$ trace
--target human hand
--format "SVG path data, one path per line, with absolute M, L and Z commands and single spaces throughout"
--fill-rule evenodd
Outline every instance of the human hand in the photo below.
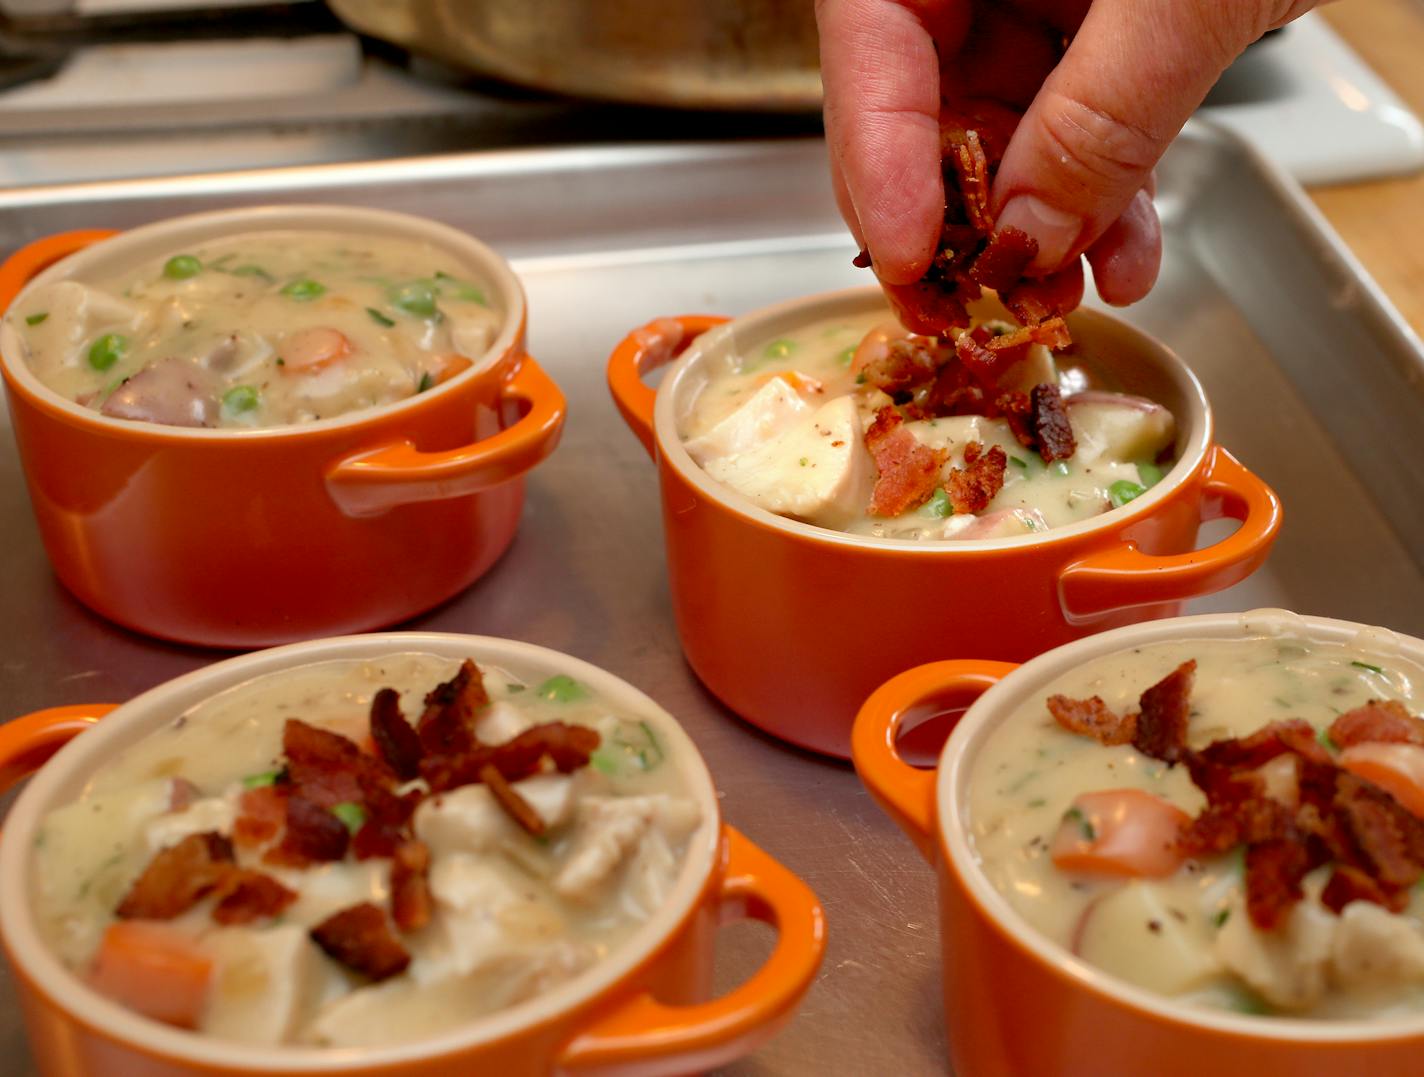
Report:
M 817 0 L 827 134 L 838 205 L 858 243 L 870 251 L 878 277 L 890 284 L 909 284 L 925 273 L 938 243 L 945 201 L 940 162 L 939 112 L 942 99 L 989 98 L 1024 113 L 994 178 L 991 203 L 998 228 L 1017 226 L 1038 241 L 1038 252 L 1028 272 L 1038 277 L 1076 266 L 1079 254 L 1086 254 L 1100 295 L 1109 304 L 1128 304 L 1145 296 L 1156 279 L 1161 257 L 1161 231 L 1151 199 L 1153 166 L 1221 73 L 1253 40 L 1311 9 L 1314 0 L 827 0 Z M 1063 35 L 1072 42 L 1060 57 Z

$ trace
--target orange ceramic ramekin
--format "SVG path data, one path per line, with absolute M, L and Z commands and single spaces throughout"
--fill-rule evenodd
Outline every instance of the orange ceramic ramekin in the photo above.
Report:
M 586 663 L 530 644 L 481 637 L 426 633 L 385 633 L 296 644 L 225 661 L 158 686 L 122 706 L 62 707 L 0 724 L 0 791 L 41 766 L 8 815 L 0 842 L 0 937 L 16 979 L 36 1063 L 44 1077 L 251 1077 L 259 1075 L 340 1075 L 344 1077 L 447 1077 L 452 1074 L 545 1075 L 620 1075 L 634 1077 L 686 1073 L 721 1065 L 754 1049 L 789 1020 L 817 972 L 824 945 L 824 921 L 816 898 L 801 881 L 720 820 L 717 793 L 702 758 L 675 719 L 628 683 Z M 35 829 L 48 811 L 74 799 L 102 762 L 207 697 L 262 674 L 323 660 L 372 658 L 398 652 L 430 653 L 498 666 L 536 681 L 560 672 L 582 680 L 614 705 L 646 718 L 657 729 L 703 815 L 668 903 L 628 941 L 591 970 L 535 999 L 472 1022 L 467 1028 L 418 1043 L 375 1049 L 262 1048 L 206 1038 L 143 1018 L 92 991 L 57 960 L 40 939 L 31 907 L 30 866 Z M 763 966 L 739 987 L 717 999 L 709 998 L 714 939 L 719 924 L 741 916 L 773 925 L 778 941 Z
M 869 791 L 935 866 L 939 879 L 944 1001 L 951 1061 L 957 1073 L 977 1077 L 1342 1077 L 1414 1077 L 1424 1069 L 1424 1016 L 1376 1021 L 1328 1021 L 1246 1016 L 1175 1002 L 1101 972 L 1030 927 L 985 877 L 969 840 L 970 780 L 982 748 L 1000 721 L 1066 672 L 1098 657 L 1152 643 L 1281 635 L 1365 647 L 1371 652 L 1424 661 L 1424 641 L 1352 623 L 1268 610 L 1178 618 L 1122 628 L 1063 646 L 1019 667 L 997 661 L 941 661 L 912 669 L 888 681 L 865 702 L 854 724 L 853 761 Z M 925 718 L 965 707 L 933 772 L 914 768 L 900 759 L 895 746 L 900 731 Z
M 624 418 L 657 462 L 674 613 L 686 657 L 699 676 L 733 711 L 776 736 L 822 752 L 846 757 L 855 709 L 878 683 L 911 666 L 959 652 L 1018 661 L 1100 629 L 1177 613 L 1182 600 L 1224 588 L 1245 578 L 1263 562 L 1279 528 L 1281 508 L 1273 492 L 1214 442 L 1211 412 L 1195 375 L 1165 346 L 1108 314 L 1083 310 L 1068 318 L 1074 339 L 1115 388 L 1168 405 L 1178 419 L 1178 461 L 1159 484 L 1127 505 L 1096 518 L 1029 538 L 928 542 L 851 535 L 785 519 L 761 509 L 707 475 L 683 449 L 679 424 L 708 367 L 742 345 L 754 348 L 818 319 L 889 314 L 878 288 L 868 287 L 784 303 L 730 321 L 705 316 L 658 320 L 627 336 L 608 360 L 609 387 Z M 1233 535 L 1203 550 L 1194 550 L 1199 523 L 1223 515 L 1243 521 Z M 645 373 L 680 356 L 655 392 L 641 380 Z
M 453 256 L 484 284 L 505 322 L 489 350 L 469 369 L 434 389 L 386 406 L 298 426 L 236 431 L 179 428 L 103 417 L 44 387 L 24 363 L 12 325 L 0 328 L 0 360 L 20 455 L 43 541 L 59 579 L 86 604 L 110 619 L 148 633 L 189 643 L 247 648 L 390 624 L 426 610 L 461 590 L 488 569 L 512 541 L 523 501 L 523 474 L 554 450 L 566 405 L 557 387 L 524 352 L 525 302 L 520 283 L 497 253 L 461 232 L 420 218 L 364 208 L 293 206 L 240 209 L 174 219 L 124 232 L 81 231 L 50 236 L 20 250 L 0 267 L 0 310 L 8 308 L 27 287 L 122 267 L 221 236 L 268 229 L 322 229 L 427 242 Z

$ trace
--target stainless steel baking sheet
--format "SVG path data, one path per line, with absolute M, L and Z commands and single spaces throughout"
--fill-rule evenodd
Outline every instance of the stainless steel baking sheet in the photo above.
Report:
M 516 637 L 576 654 L 633 681 L 683 720 L 718 777 L 727 819 L 808 880 L 826 904 L 831 938 L 824 970 L 796 1021 L 755 1056 L 726 1070 L 735 1075 L 934 1073 L 945 1067 L 932 873 L 867 798 L 848 766 L 787 748 L 736 720 L 701 688 L 681 658 L 670 618 L 653 466 L 614 412 L 602 379 L 607 351 L 629 329 L 657 315 L 692 312 L 739 313 L 786 297 L 867 282 L 834 209 L 817 140 L 525 151 L 383 163 L 0 192 L 0 249 L 67 227 L 125 227 L 174 214 L 272 200 L 367 204 L 425 214 L 479 234 L 514 260 L 530 291 L 530 349 L 568 392 L 572 408 L 563 447 L 530 478 L 526 515 L 514 547 L 484 580 L 414 626 Z M 1369 621 L 1424 635 L 1424 470 L 1412 465 L 1411 436 L 1423 415 L 1424 350 L 1296 189 L 1225 134 L 1191 126 L 1158 172 L 1168 254 L 1159 288 L 1127 316 L 1173 345 L 1199 372 L 1216 406 L 1220 440 L 1276 487 L 1288 507 L 1273 559 L 1254 579 L 1195 605 L 1201 611 L 1272 605 Z M 147 640 L 104 623 L 74 602 L 51 577 L 31 517 L 11 438 L 0 439 L 0 719 L 66 702 L 121 700 L 219 656 Z M 0 981 L 0 1069 L 17 1076 L 32 1073 L 9 977 Z M 718 961 L 727 980 L 752 968 L 767 946 L 759 930 L 730 928 Z

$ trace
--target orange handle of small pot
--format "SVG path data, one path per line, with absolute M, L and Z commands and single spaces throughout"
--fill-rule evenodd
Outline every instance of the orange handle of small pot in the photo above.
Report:
M 903 726 L 914 710 L 950 699 L 961 706 L 973 700 L 1017 668 L 1017 664 L 986 660 L 953 660 L 927 664 L 909 670 L 882 684 L 860 708 L 852 729 L 852 760 L 859 777 L 878 804 L 913 841 L 924 857 L 932 861 L 936 830 L 935 811 L 936 771 L 914 767 L 901 757 L 897 744 Z
M 0 724 L 0 794 L 5 792 L 36 771 L 63 746 L 116 708 L 116 703 L 62 706 L 38 711 Z
M 729 320 L 722 316 L 688 315 L 657 319 L 632 332 L 619 343 L 610 356 L 607 367 L 608 384 L 619 412 L 650 456 L 655 456 L 654 415 L 656 392 L 641 380 L 648 372 L 677 358 L 695 337 Z
M 1069 623 L 1080 623 L 1113 611 L 1137 606 L 1180 601 L 1219 591 L 1244 580 L 1265 561 L 1282 523 L 1282 505 L 1275 492 L 1224 449 L 1216 445 L 1205 473 L 1201 518 L 1203 522 L 1223 517 L 1241 520 L 1241 526 L 1227 538 L 1204 549 L 1168 556 L 1146 555 L 1132 544 L 1103 551 L 1067 567 L 1059 577 L 1059 594 L 1062 610 Z
M 664 1005 L 646 994 L 636 995 L 603 1012 L 568 1044 L 559 1058 L 559 1071 L 589 1075 L 615 1072 L 630 1077 L 700 1072 L 718 1067 L 751 1052 L 787 1022 L 815 978 L 825 947 L 825 925 L 821 905 L 806 884 L 730 826 L 723 828 L 725 861 L 718 901 L 724 921 L 745 917 L 767 923 L 777 930 L 777 945 L 762 967 L 744 983 L 720 999 L 688 1006 Z
M 41 238 L 19 249 L 0 265 L 0 315 L 7 311 L 16 296 L 34 277 L 54 263 L 97 242 L 118 234 L 114 229 L 92 229 L 59 233 Z
M 408 440 L 361 452 L 335 464 L 327 473 L 327 489 L 338 506 L 350 516 L 374 515 L 403 504 L 452 498 L 477 493 L 522 475 L 550 455 L 559 441 L 567 410 L 566 399 L 556 384 L 531 357 L 523 356 L 518 369 L 500 391 L 504 401 L 525 401 L 528 409 L 514 424 L 494 435 L 455 449 L 437 452 L 421 452 Z

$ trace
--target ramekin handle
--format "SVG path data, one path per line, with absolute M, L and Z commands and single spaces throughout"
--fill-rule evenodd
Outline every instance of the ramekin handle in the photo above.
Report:
M 327 489 L 338 506 L 351 517 L 375 515 L 400 505 L 471 495 L 522 475 L 551 454 L 559 441 L 567 409 L 565 397 L 555 383 L 531 357 L 523 356 L 517 370 L 501 390 L 505 401 L 525 401 L 528 409 L 513 425 L 491 436 L 458 448 L 436 452 L 421 452 L 408 440 L 357 453 L 334 464 L 327 472 Z
M 607 379 L 615 404 L 623 418 L 650 456 L 655 456 L 654 411 L 656 392 L 641 380 L 649 371 L 675 360 L 695 337 L 729 320 L 722 316 L 686 315 L 657 319 L 630 333 L 614 349 L 607 363 Z
M 685 1006 L 662 1004 L 644 992 L 622 1001 L 601 1013 L 565 1047 L 558 1060 L 558 1072 L 586 1077 L 615 1073 L 623 1077 L 651 1077 L 711 1070 L 755 1050 L 787 1022 L 814 979 L 825 950 L 825 923 L 820 903 L 805 883 L 730 826 L 723 829 L 725 857 L 719 901 L 724 921 L 748 917 L 771 925 L 778 932 L 775 948 L 758 971 L 727 995 L 709 1002 Z
M 63 706 L 37 711 L 0 724 L 0 794 L 5 792 L 36 771 L 64 745 L 116 708 L 118 704 L 81 704 Z
M 852 760 L 859 777 L 878 804 L 913 841 L 927 860 L 934 857 L 936 771 L 911 766 L 900 754 L 897 741 L 907 719 L 926 706 L 966 706 L 1018 666 L 1012 663 L 986 660 L 949 660 L 923 665 L 899 674 L 879 687 L 859 709 L 852 731 Z
M 1282 505 L 1274 491 L 1220 446 L 1214 447 L 1205 474 L 1201 521 L 1227 517 L 1241 521 L 1241 526 L 1229 536 L 1207 548 L 1174 555 L 1158 556 L 1145 553 L 1132 544 L 1096 553 L 1065 568 L 1059 577 L 1059 602 L 1069 623 L 1083 623 L 1121 609 L 1181 601 L 1222 590 L 1246 578 L 1264 563 L 1282 523 Z
M 0 315 L 6 311 L 18 293 L 38 274 L 59 260 L 117 233 L 114 229 L 90 229 L 58 233 L 41 238 L 18 249 L 0 265 Z

